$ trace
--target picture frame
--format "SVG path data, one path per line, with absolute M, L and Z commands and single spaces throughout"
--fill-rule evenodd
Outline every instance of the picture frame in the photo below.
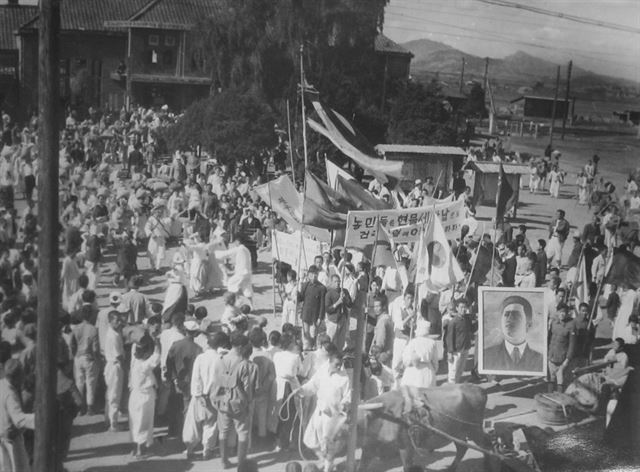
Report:
M 168 47 L 175 47 L 176 43 L 176 39 L 175 36 L 171 35 L 168 35 L 164 37 L 164 45 Z
M 545 288 L 481 287 L 478 290 L 478 373 L 489 375 L 541 377 L 547 374 L 548 316 L 545 309 Z
M 157 34 L 150 34 L 148 37 L 148 44 L 151 46 L 158 46 L 160 42 L 160 36 Z

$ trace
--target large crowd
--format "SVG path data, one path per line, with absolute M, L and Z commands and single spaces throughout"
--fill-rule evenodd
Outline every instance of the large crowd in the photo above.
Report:
M 335 452 L 326 445 L 336 430 L 336 417 L 345 418 L 351 399 L 351 370 L 356 346 L 350 321 L 366 317 L 364 372 L 361 379 L 363 400 L 401 386 L 434 387 L 439 370 L 447 370 L 447 382 L 482 381 L 477 369 L 477 283 L 469 279 L 481 246 L 496 257 L 496 284 L 508 287 L 545 287 L 545 310 L 549 316 L 549 386 L 561 388 L 571 380 L 571 370 L 590 363 L 595 347 L 612 341 L 595 336 L 598 323 L 613 324 L 617 345 L 608 355 L 623 365 L 622 344 L 637 342 L 639 297 L 635 296 L 633 314 L 623 321 L 617 317 L 623 287 L 603 283 L 612 249 L 622 246 L 637 254 L 637 233 L 624 230 L 640 210 L 637 176 L 630 176 L 623 195 L 599 176 L 596 157 L 577 175 L 577 203 L 589 205 L 594 218 L 573 232 L 563 210 L 558 210 L 548 225 L 548 238 L 530 241 L 525 224 L 512 228 L 507 218 L 494 233 L 479 233 L 473 199 L 460 174 L 451 189 L 431 178 L 415 181 L 414 188 L 395 200 L 406 207 L 418 206 L 451 193 L 466 202 L 467 222 L 452 246 L 465 277 L 458 285 L 421 297 L 397 267 L 376 267 L 344 250 L 325 251 L 303 272 L 274 260 L 275 285 L 282 301 L 278 330 L 267 330 L 268 320 L 256 313 L 252 276 L 259 270 L 258 251 L 271 245 L 273 230 L 288 231 L 287 224 L 251 191 L 254 186 L 285 171 L 281 156 L 286 137 L 277 149 L 241 162 L 222 162 L 193 150 L 164 158 L 160 155 L 159 132 L 178 118 L 165 107 L 106 114 L 92 108 L 81 118 L 69 111 L 61 134 L 59 163 L 61 275 L 61 307 L 50 311 L 59 318 L 57 463 L 50 469 L 62 471 L 76 415 L 97 415 L 103 406 L 106 429 L 118 432 L 127 417 L 135 458 L 147 456 L 161 426 L 166 428 L 166 435 L 183 442 L 186 458 L 209 460 L 217 454 L 226 470 L 234 454 L 241 470 L 258 470 L 246 455 L 257 445 L 281 451 L 303 447 L 315 451 L 327 472 L 332 469 Z M 23 129 L 3 113 L 0 161 L 0 280 L 1 324 L 0 360 L 4 373 L 0 386 L 0 458 L 6 470 L 27 471 L 33 456 L 36 312 L 38 300 L 37 181 L 45 177 L 38 172 L 37 119 L 31 119 Z M 530 192 L 547 191 L 556 198 L 566 174 L 559 170 L 560 153 L 555 152 L 531 164 Z M 576 303 L 576 273 L 584 260 L 590 288 L 585 298 Z M 151 300 L 143 289 L 155 278 L 166 284 L 163 302 Z M 469 159 L 508 159 L 494 149 L 476 149 L 469 152 Z M 368 187 L 373 196 L 391 201 L 391 190 L 375 180 Z M 203 301 L 223 296 L 224 311 L 210 314 Z M 112 285 L 106 308 L 98 309 L 97 288 Z M 410 257 L 405 247 L 397 247 L 397 260 L 407 268 Z M 565 246 L 570 238 L 574 242 L 566 265 Z M 140 270 L 142 259 L 147 259 L 150 270 Z M 286 470 L 301 470 L 299 464 L 290 464 Z

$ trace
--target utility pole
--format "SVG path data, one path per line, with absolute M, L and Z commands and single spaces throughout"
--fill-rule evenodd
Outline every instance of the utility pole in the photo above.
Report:
M 565 96 L 564 111 L 563 116 L 562 127 L 561 140 L 564 140 L 567 117 L 571 112 L 569 108 L 570 90 L 571 77 L 572 69 L 572 61 L 569 61 L 568 65 L 567 76 L 566 94 Z
M 488 73 L 489 65 L 489 57 L 486 57 L 485 60 L 485 64 L 483 80 L 483 88 L 486 92 L 487 88 Z
M 552 116 L 550 130 L 550 139 L 549 144 L 552 148 L 553 144 L 553 136 L 557 106 L 558 94 L 559 90 L 560 74 L 560 65 L 557 68 L 557 73 L 555 89 L 553 105 L 552 110 Z
M 39 251 L 39 300 L 37 312 L 36 377 L 34 472 L 48 472 L 56 468 L 57 426 L 56 386 L 57 380 L 56 361 L 57 357 L 58 311 L 60 306 L 58 236 L 59 214 L 58 208 L 59 128 L 59 54 L 60 0 L 40 0 L 39 9 L 40 24 L 39 29 L 39 92 L 38 96 L 39 116 L 38 126 L 39 136 L 39 158 L 41 169 L 38 192 Z
M 466 63 L 465 58 L 463 55 L 462 57 L 461 72 L 460 76 L 459 91 L 462 92 L 464 83 L 465 61 Z

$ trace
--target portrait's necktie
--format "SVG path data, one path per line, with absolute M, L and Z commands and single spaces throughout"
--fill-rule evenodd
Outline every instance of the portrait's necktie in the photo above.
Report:
M 512 354 L 512 357 L 515 364 L 518 364 L 520 360 L 521 356 L 520 352 L 518 347 L 514 347 Z

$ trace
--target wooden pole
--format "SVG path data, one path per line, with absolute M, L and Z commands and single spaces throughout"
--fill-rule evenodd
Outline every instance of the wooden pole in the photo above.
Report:
M 557 73 L 553 104 L 552 109 L 552 114 L 550 128 L 550 139 L 549 144 L 553 147 L 553 134 L 555 123 L 555 119 L 557 107 L 557 103 L 559 90 L 560 76 L 560 65 L 557 68 Z
M 287 123 L 288 129 L 289 147 L 289 151 L 291 163 L 292 173 L 292 179 L 293 183 L 296 188 L 296 180 L 295 171 L 296 171 L 294 162 L 293 149 L 293 137 L 291 133 L 290 109 L 289 100 L 286 101 L 287 111 Z
M 465 62 L 465 58 L 466 57 L 462 56 L 461 71 L 460 76 L 459 91 L 462 92 L 464 84 L 464 80 Z
M 301 81 L 300 85 L 301 91 L 301 102 L 302 122 L 303 140 L 304 154 L 305 172 L 308 171 L 308 155 L 307 148 L 306 125 L 306 121 L 305 106 L 304 97 L 305 81 L 303 60 L 304 54 L 304 47 L 301 43 L 300 50 L 300 77 Z M 306 177 L 305 179 L 305 188 L 306 186 Z
M 565 107 L 563 115 L 562 127 L 561 140 L 564 140 L 565 134 L 565 130 L 567 119 L 567 117 L 570 112 L 569 108 L 570 88 L 572 68 L 572 61 L 569 61 L 567 73 L 567 82 L 565 98 Z
M 490 61 L 489 57 L 486 57 L 485 60 L 485 64 L 483 82 L 483 87 L 486 92 L 487 89 L 488 72 L 489 66 L 489 61 Z
M 350 416 L 352 420 L 349 425 L 349 435 L 347 449 L 346 472 L 356 472 L 356 463 L 355 454 L 357 446 L 357 424 L 358 406 L 360 402 L 361 390 L 361 385 L 360 381 L 362 369 L 363 346 L 365 338 L 366 316 L 364 311 L 357 317 L 356 337 L 354 351 L 354 362 L 352 376 L 352 385 L 350 411 Z M 371 270 L 373 270 L 379 237 L 380 223 L 378 217 L 376 235 L 372 252 L 372 266 Z M 370 280 L 367 289 L 367 293 L 369 290 Z
M 39 252 L 39 268 L 37 320 L 35 416 L 34 472 L 48 472 L 56 468 L 57 426 L 56 384 L 57 380 L 56 370 L 58 325 L 58 311 L 60 306 L 58 242 L 59 209 L 58 205 L 59 129 L 59 54 L 60 0 L 41 0 L 39 7 L 40 18 L 39 35 L 39 93 L 38 97 L 39 115 L 38 127 L 39 133 L 39 157 L 41 169 L 38 192 Z

